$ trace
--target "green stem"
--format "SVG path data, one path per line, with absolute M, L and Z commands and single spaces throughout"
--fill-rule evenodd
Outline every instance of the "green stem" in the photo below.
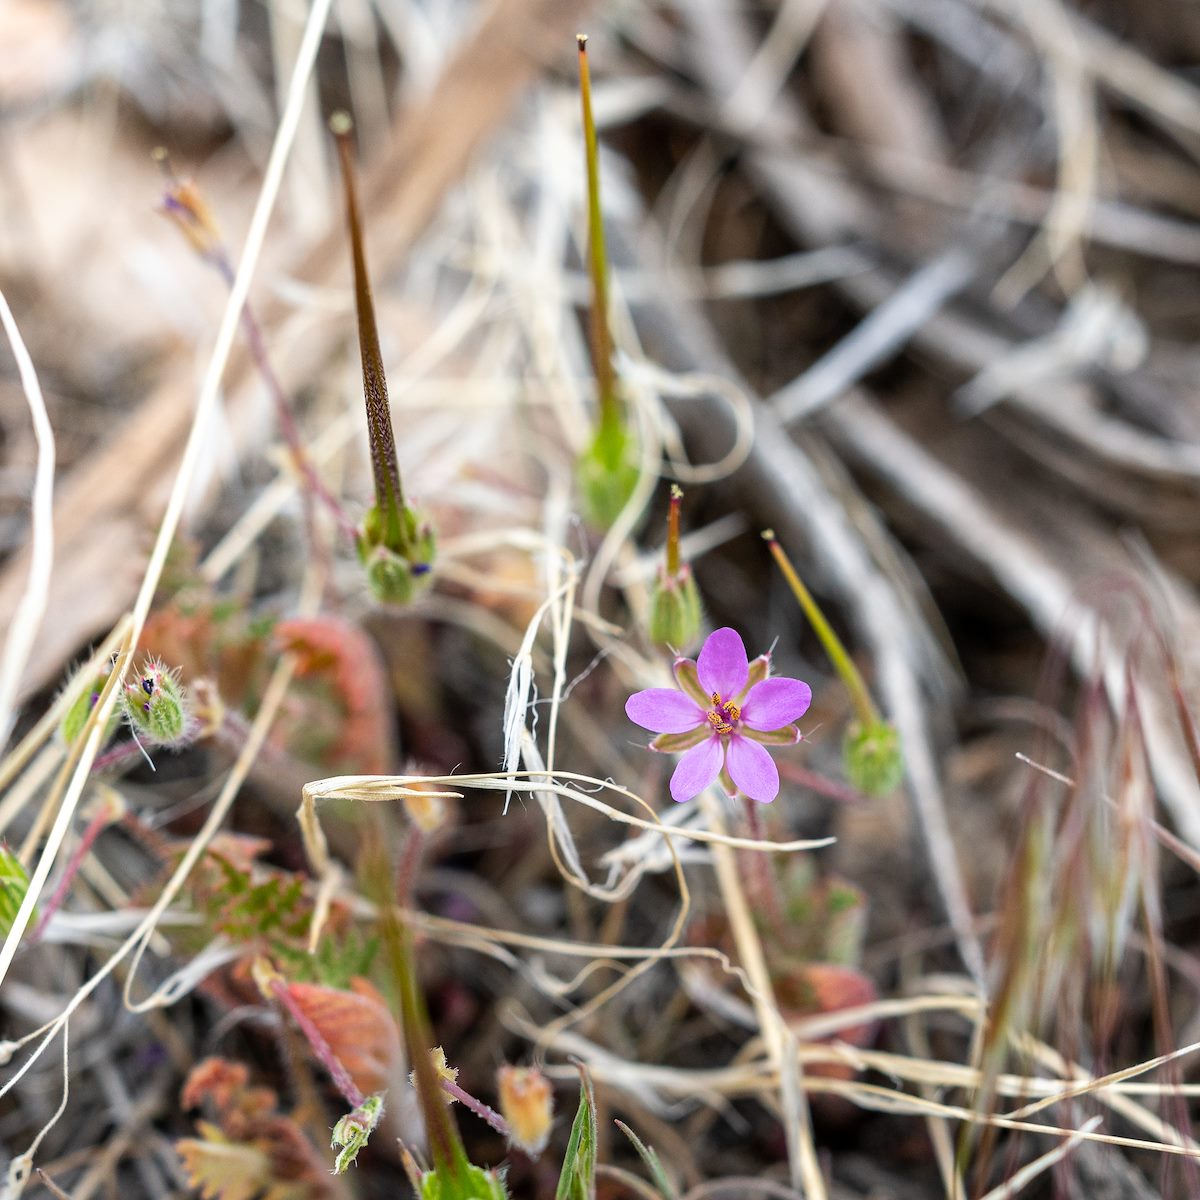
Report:
M 680 510 L 683 493 L 677 484 L 672 484 L 668 515 L 668 528 L 666 548 L 666 574 L 668 579 L 676 579 L 680 570 Z
M 849 654 L 797 573 L 785 552 L 776 540 L 774 532 L 768 529 L 762 534 L 785 579 L 822 644 L 829 658 L 850 694 L 859 721 L 864 725 L 880 724 L 881 718 L 862 677 Z
M 597 136 L 592 108 L 590 74 L 586 47 L 587 36 L 580 33 L 577 37 L 582 114 L 588 187 L 588 257 L 593 296 L 590 317 L 591 348 L 600 409 L 600 432 L 607 437 L 616 437 L 621 425 L 621 413 L 618 401 L 609 318 L 607 262 L 601 207 Z
M 405 537 L 401 512 L 404 502 L 390 412 L 388 393 L 366 260 L 356 184 L 350 117 L 339 111 L 330 120 L 330 128 L 336 140 L 344 188 L 347 219 L 352 248 L 357 316 L 365 401 L 377 506 L 383 525 L 384 544 L 395 551 L 403 548 Z
M 378 905 L 380 934 L 396 986 L 406 1050 L 415 1073 L 417 1090 L 426 1126 L 431 1156 L 435 1167 L 460 1183 L 466 1183 L 470 1165 L 460 1136 L 443 1096 L 441 1080 L 431 1059 L 432 1035 L 417 979 L 411 929 L 403 918 L 392 889 L 392 874 L 387 865 L 382 828 L 372 830 L 364 850 L 366 875 Z M 405 887 L 411 884 L 412 874 L 406 872 Z

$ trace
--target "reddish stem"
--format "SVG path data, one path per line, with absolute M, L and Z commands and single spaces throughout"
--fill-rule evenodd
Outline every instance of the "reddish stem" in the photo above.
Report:
M 472 1096 L 455 1081 L 442 1077 L 441 1082 L 443 1090 L 487 1123 L 505 1138 L 511 1138 L 511 1128 L 502 1116 L 485 1103 Z
M 40 940 L 49 921 L 55 912 L 61 908 L 73 880 L 101 832 L 110 822 L 110 813 L 102 810 L 95 815 L 87 825 L 78 845 L 72 854 L 57 885 L 42 911 L 37 924 L 29 940 L 30 944 L 35 944 Z

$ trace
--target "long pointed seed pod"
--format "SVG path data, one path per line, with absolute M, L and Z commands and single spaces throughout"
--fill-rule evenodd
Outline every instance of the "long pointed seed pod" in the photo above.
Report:
M 651 591 L 648 619 L 648 634 L 654 643 L 670 647 L 680 653 L 684 653 L 699 635 L 702 615 L 699 593 L 690 566 L 681 561 L 679 545 L 680 535 L 680 510 L 683 494 L 678 485 L 672 485 L 668 514 L 668 531 L 665 552 L 665 562 Z
M 856 714 L 847 731 L 843 743 L 843 760 L 847 775 L 853 785 L 869 795 L 882 795 L 895 789 L 903 778 L 904 764 L 898 731 L 879 712 L 856 665 L 776 539 L 773 531 L 767 530 L 762 534 L 785 579 L 850 695 Z
M 336 139 L 345 195 L 346 214 L 352 249 L 358 329 L 369 440 L 376 502 L 367 512 L 358 535 L 358 551 L 373 593 L 384 602 L 403 603 L 410 599 L 419 586 L 429 578 L 435 546 L 432 528 L 405 500 L 399 470 L 386 381 L 365 254 L 362 225 L 356 185 L 350 118 L 346 113 L 335 113 L 329 124 Z
M 597 389 L 599 417 L 593 438 L 578 462 L 578 477 L 586 514 L 595 525 L 606 528 L 613 523 L 632 495 L 638 475 L 635 447 L 620 398 L 618 377 L 613 362 L 613 346 L 609 322 L 608 267 L 602 219 L 597 136 L 592 108 L 586 34 L 577 35 L 581 103 L 588 188 L 588 262 L 592 288 L 592 301 L 589 323 L 591 354 Z

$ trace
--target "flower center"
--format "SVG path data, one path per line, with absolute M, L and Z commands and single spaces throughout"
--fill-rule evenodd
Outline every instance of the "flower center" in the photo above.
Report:
M 731 700 L 722 703 L 720 695 L 714 691 L 711 695 L 712 708 L 706 715 L 708 721 L 713 727 L 716 733 L 723 735 L 731 733 L 740 718 L 740 707 Z

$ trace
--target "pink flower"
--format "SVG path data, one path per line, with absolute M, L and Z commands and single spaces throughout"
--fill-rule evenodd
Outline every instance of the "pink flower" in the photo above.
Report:
M 743 641 L 733 628 L 720 628 L 708 637 L 696 661 L 677 658 L 674 669 L 679 689 L 653 688 L 633 694 L 625 705 L 626 714 L 637 724 L 659 735 L 649 747 L 660 752 L 684 752 L 672 776 L 669 789 L 675 802 L 688 801 L 719 778 L 730 796 L 739 790 L 758 802 L 771 802 L 779 792 L 779 774 L 765 746 L 794 744 L 802 736 L 793 723 L 806 712 L 812 699 L 809 685 L 792 678 L 769 678 L 769 656 L 764 654 L 749 664 Z

